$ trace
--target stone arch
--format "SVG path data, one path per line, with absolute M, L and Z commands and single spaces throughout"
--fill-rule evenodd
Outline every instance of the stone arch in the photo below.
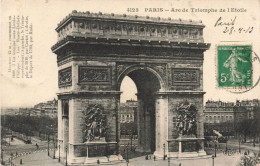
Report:
M 120 87 L 122 82 L 125 77 L 126 76 L 130 73 L 136 70 L 146 70 L 150 72 L 155 75 L 158 80 L 160 84 L 160 90 L 159 90 L 160 92 L 165 91 L 166 91 L 166 82 L 163 78 L 160 73 L 153 68 L 147 65 L 133 65 L 131 66 L 126 68 L 123 72 L 119 74 L 117 81 L 117 90 L 120 90 Z

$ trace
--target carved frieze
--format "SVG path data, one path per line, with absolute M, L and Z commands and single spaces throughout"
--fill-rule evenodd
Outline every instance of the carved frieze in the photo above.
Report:
M 110 84 L 111 82 L 111 67 L 95 66 L 79 66 L 79 83 L 82 84 L 86 83 L 95 84 Z
M 59 74 L 59 79 L 58 81 L 59 87 L 71 86 L 72 84 L 72 69 L 73 68 L 70 67 L 60 70 L 58 74 Z
M 134 64 L 129 63 L 118 63 L 117 66 L 117 75 L 119 76 L 130 66 Z
M 198 85 L 199 83 L 199 69 L 187 69 L 173 68 L 172 71 L 172 85 Z
M 161 21 L 165 19 L 151 18 L 150 17 L 140 20 L 144 21 L 148 21 L 152 24 L 146 24 L 146 22 L 138 22 L 137 24 L 135 20 L 140 18 L 132 18 L 128 16 L 123 17 L 122 19 L 126 19 L 126 22 L 117 21 L 119 20 L 116 16 L 100 15 L 98 16 L 94 14 L 77 13 L 73 13 L 74 17 L 66 25 L 57 28 L 59 40 L 63 39 L 63 38 L 72 33 L 78 33 L 83 35 L 90 34 L 94 34 L 107 35 L 110 39 L 109 35 L 122 36 L 136 36 L 136 38 L 142 36 L 153 37 L 158 37 L 162 40 L 164 39 L 162 38 L 175 39 L 181 38 L 185 41 L 190 40 L 199 40 L 196 42 L 201 42 L 202 37 L 198 38 L 201 34 L 202 30 L 204 27 L 201 22 L 189 22 L 182 20 L 169 20 Z M 189 29 L 185 26 L 178 26 L 178 24 L 182 24 L 185 22 L 189 24 Z M 75 19 L 74 16 L 80 16 L 81 18 L 85 16 L 85 19 Z M 71 21 L 74 25 L 72 29 L 68 29 L 69 25 L 71 28 Z M 104 19 L 100 20 L 100 17 L 104 17 L 105 18 L 109 18 L 109 20 Z M 112 24 L 110 19 L 115 19 Z M 164 25 L 160 23 L 164 21 Z
M 155 63 L 153 64 L 147 64 L 150 66 L 154 69 L 159 73 L 159 76 L 160 74 L 165 81 L 167 77 L 166 76 L 166 64 L 162 64 L 158 63 L 160 64 Z

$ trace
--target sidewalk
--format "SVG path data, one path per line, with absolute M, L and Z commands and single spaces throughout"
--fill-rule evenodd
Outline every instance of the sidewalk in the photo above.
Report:
M 154 161 L 153 159 L 151 160 L 145 160 L 145 156 L 141 156 L 143 157 L 133 158 L 135 159 L 130 159 L 128 166 L 170 166 L 179 166 L 180 163 L 181 165 L 182 166 L 212 166 L 212 157 L 210 156 L 205 157 L 197 159 L 193 158 L 185 159 L 171 159 L 170 162 L 166 159 L 167 160 L 158 160 Z M 239 161 L 241 156 L 239 155 L 230 156 L 226 156 L 222 154 L 219 154 L 217 158 L 214 159 L 214 166 L 236 166 Z M 122 163 L 124 164 L 118 164 L 118 166 L 126 166 L 126 163 Z
M 212 161 L 213 163 L 211 156 L 209 156 L 202 158 L 197 159 L 193 158 L 185 159 L 171 159 L 170 162 L 166 159 L 167 160 L 158 160 L 154 161 L 153 159 L 149 160 L 145 160 L 145 156 L 135 158 L 131 159 L 128 165 L 129 166 L 179 166 L 180 162 L 182 166 L 212 166 Z M 58 162 L 58 159 L 53 159 L 47 155 L 46 151 L 42 151 L 44 152 L 39 152 L 19 157 L 13 160 L 13 162 L 16 166 L 20 166 L 20 160 L 21 158 L 23 162 L 22 166 L 62 166 L 62 164 Z M 217 158 L 214 159 L 214 166 L 236 166 L 241 157 L 240 155 L 226 156 L 222 154 L 219 154 Z M 123 163 L 116 164 L 116 166 L 127 166 L 127 162 Z M 110 164 L 105 164 L 108 165 Z
M 58 162 L 58 159 L 52 159 L 52 158 L 48 156 L 46 151 L 42 151 L 34 153 L 24 156 L 17 157 L 17 158 L 13 160 L 13 162 L 15 165 L 16 166 L 20 166 L 20 159 L 22 159 L 22 166 L 63 166 L 62 164 Z

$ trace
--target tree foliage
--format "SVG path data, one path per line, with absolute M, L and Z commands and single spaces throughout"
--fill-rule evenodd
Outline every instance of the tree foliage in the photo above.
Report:
M 260 123 L 259 120 L 255 119 L 245 119 L 245 120 L 238 122 L 235 124 L 235 129 L 237 133 L 243 136 L 244 143 L 245 141 L 246 143 L 246 140 L 248 136 L 255 137 L 260 133 L 260 126 L 259 128 Z
M 32 136 L 33 135 L 33 131 L 37 131 L 41 133 L 47 134 L 51 134 L 49 135 L 56 133 L 57 129 L 57 118 L 51 118 L 47 116 L 35 117 L 28 116 L 24 115 L 14 115 L 16 116 L 8 115 L 2 115 L 1 120 L 1 124 L 2 126 L 10 129 L 13 131 L 23 133 L 28 136 Z

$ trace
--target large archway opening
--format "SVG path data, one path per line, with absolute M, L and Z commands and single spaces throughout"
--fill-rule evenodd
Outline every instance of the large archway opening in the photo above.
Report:
M 137 146 L 136 150 L 143 152 L 154 152 L 156 145 L 155 146 L 156 140 L 156 110 L 155 112 L 156 106 L 156 99 L 155 94 L 161 89 L 161 85 L 159 79 L 153 72 L 146 69 L 137 69 L 139 68 L 126 72 L 122 79 L 123 81 L 119 81 L 120 85 L 121 85 L 120 89 L 123 93 L 121 97 L 121 102 L 130 101 L 136 101 L 136 113 L 134 113 L 133 122 L 136 123 L 138 140 Z M 129 88 L 125 84 L 125 77 L 128 81 L 130 77 L 130 79 L 134 82 L 129 81 Z M 127 130 L 123 132 L 126 134 L 135 134 L 133 130 L 134 129 L 130 129 L 132 133 L 127 133 Z M 133 87 L 133 82 L 136 86 L 136 92 Z M 126 96 L 131 96 L 130 98 L 126 99 Z M 133 97 L 133 93 L 135 93 L 136 97 Z M 133 92 L 128 91 L 132 88 Z M 123 94 L 127 92 L 129 94 Z M 130 108 L 129 111 L 133 111 Z M 130 118 L 130 113 L 129 116 Z

